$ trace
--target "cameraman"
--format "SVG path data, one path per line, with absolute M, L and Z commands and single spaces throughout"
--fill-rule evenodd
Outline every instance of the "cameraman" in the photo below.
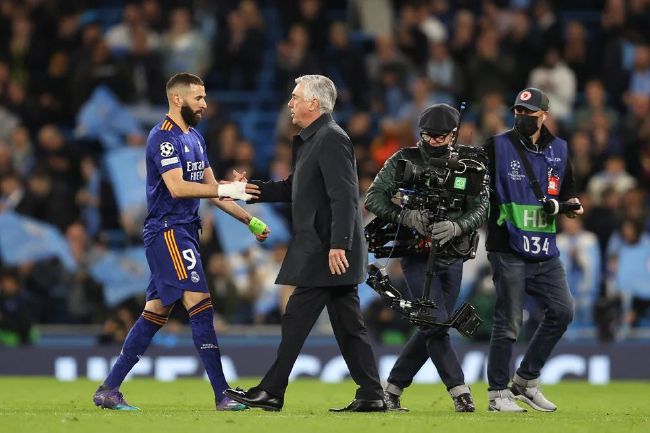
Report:
M 470 245 L 470 235 L 485 222 L 489 203 L 487 185 L 481 195 L 467 198 L 460 211 L 449 211 L 444 221 L 430 221 L 428 211 L 411 209 L 402 209 L 391 200 L 399 188 L 395 179 L 397 161 L 404 158 L 419 168 L 432 170 L 443 178 L 446 174 L 446 169 L 432 166 L 432 158 L 450 158 L 450 145 L 458 128 L 459 112 L 448 104 L 435 104 L 422 112 L 419 120 L 420 138 L 417 147 L 401 149 L 389 158 L 374 180 L 367 193 L 365 201 L 366 208 L 383 221 L 399 223 L 416 231 L 423 236 L 432 236 L 434 242 L 438 242 L 439 250 L 435 262 L 436 276 L 432 283 L 431 293 L 433 301 L 437 304 L 436 319 L 440 322 L 446 322 L 452 314 L 459 293 L 462 274 L 463 260 L 450 245 Z M 450 343 L 447 326 L 418 330 L 406 344 L 390 374 L 385 392 L 385 397 L 389 410 L 408 410 L 400 407 L 400 396 L 404 388 L 410 385 L 415 375 L 430 356 L 453 401 L 456 412 L 473 412 L 475 407 L 456 353 Z M 402 258 L 401 262 L 404 276 L 411 296 L 418 299 L 422 296 L 428 252 Z
M 488 361 L 488 395 L 490 411 L 513 412 L 526 412 L 513 401 L 519 400 L 540 411 L 554 411 L 557 407 L 545 398 L 539 388 L 540 371 L 551 352 L 564 333 L 573 316 L 573 302 L 556 244 L 556 214 L 564 213 L 571 217 L 584 213 L 575 194 L 573 177 L 566 141 L 554 136 L 544 125 L 549 108 L 548 98 L 540 89 L 526 88 L 519 93 L 512 108 L 515 115 L 514 128 L 487 140 L 485 147 L 488 156 L 491 181 L 490 211 L 488 223 L 487 249 L 497 295 Z M 528 346 L 523 359 L 508 388 L 512 350 L 522 324 L 522 305 L 525 290 L 543 305 L 544 317 Z M 575 203 L 573 210 L 567 210 L 567 202 Z

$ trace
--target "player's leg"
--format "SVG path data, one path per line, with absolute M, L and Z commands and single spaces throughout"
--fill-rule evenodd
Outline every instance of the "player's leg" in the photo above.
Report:
M 222 394 L 229 387 L 222 369 L 220 349 L 213 322 L 213 311 L 209 293 L 185 291 L 183 295 L 183 303 L 188 313 L 192 335 L 195 347 L 203 364 L 214 392 L 217 410 L 233 411 L 244 410 L 246 406 L 235 402 Z
M 146 302 L 144 310 L 129 332 L 126 338 L 119 356 L 104 382 L 97 390 L 93 397 L 93 401 L 97 407 L 118 410 L 137 410 L 137 407 L 128 405 L 119 389 L 126 376 L 131 370 L 148 348 L 155 334 L 166 322 L 172 306 L 163 306 L 159 299 L 151 299 Z M 149 292 L 154 292 L 152 288 Z
M 198 225 L 189 224 L 172 228 L 165 232 L 166 243 L 169 250 L 173 252 L 178 277 L 175 283 L 180 290 L 182 302 L 188 313 L 191 330 L 195 347 L 203 364 L 214 392 L 217 410 L 224 410 L 229 411 L 246 409 L 246 407 L 227 398 L 222 394 L 228 387 L 222 368 L 220 349 L 213 322 L 213 310 L 200 255 L 198 245 Z

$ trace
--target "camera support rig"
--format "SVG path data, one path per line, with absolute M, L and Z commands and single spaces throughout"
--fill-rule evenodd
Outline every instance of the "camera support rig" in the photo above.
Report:
M 441 323 L 436 320 L 435 315 L 431 314 L 437 307 L 433 301 L 423 298 L 412 300 L 405 300 L 397 289 L 390 283 L 390 279 L 383 269 L 379 268 L 374 263 L 369 266 L 369 275 L 367 281 L 368 285 L 374 289 L 386 301 L 390 308 L 398 312 L 407 320 L 415 326 L 428 327 L 449 327 L 457 329 L 460 334 L 468 338 L 473 336 L 483 321 L 477 314 L 473 306 L 467 303 L 463 303 L 454 313 L 448 322 Z

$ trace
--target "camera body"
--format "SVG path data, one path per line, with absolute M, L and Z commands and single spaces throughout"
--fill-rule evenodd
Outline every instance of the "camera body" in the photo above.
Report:
M 486 188 L 489 181 L 487 174 L 488 157 L 482 148 L 462 145 L 454 145 L 450 153 L 450 158 L 431 158 L 425 168 L 407 159 L 402 159 L 397 162 L 395 181 L 399 187 L 397 196 L 403 208 L 425 211 L 430 221 L 441 221 L 450 219 L 449 214 L 463 211 L 467 197 L 479 195 Z M 388 257 L 400 257 L 427 253 L 431 247 L 431 239 L 409 229 L 401 228 L 397 223 L 387 223 L 376 218 L 367 225 L 365 229 L 369 249 L 377 258 Z M 475 231 L 468 237 L 459 238 L 445 246 L 455 255 L 466 259 L 474 258 L 478 241 L 478 235 Z

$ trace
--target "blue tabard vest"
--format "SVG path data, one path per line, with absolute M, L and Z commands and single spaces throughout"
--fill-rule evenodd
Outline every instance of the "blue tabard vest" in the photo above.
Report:
M 523 257 L 534 260 L 546 260 L 560 255 L 556 245 L 556 217 L 545 213 L 540 202 L 534 192 L 515 146 L 523 146 L 521 142 L 512 143 L 510 136 L 514 140 L 520 139 L 514 131 L 512 131 L 495 136 L 495 185 L 499 209 L 498 225 L 505 224 L 509 234 L 509 244 L 515 253 Z M 558 198 L 568 162 L 567 142 L 556 137 L 539 153 L 523 148 L 543 193 L 548 198 Z

